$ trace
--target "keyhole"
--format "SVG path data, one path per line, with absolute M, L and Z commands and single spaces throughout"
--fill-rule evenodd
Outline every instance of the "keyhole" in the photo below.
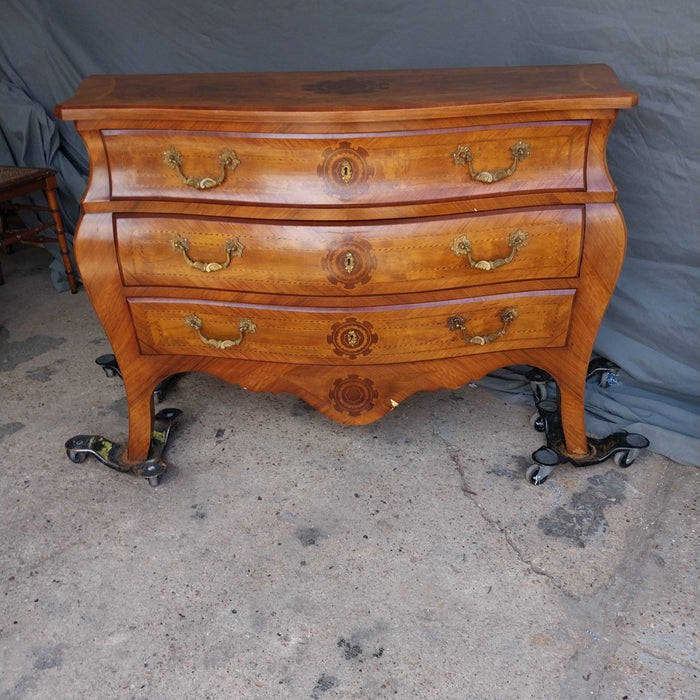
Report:
M 350 347 L 355 347 L 359 341 L 359 337 L 357 332 L 351 329 L 347 331 L 346 336 L 346 344 Z
M 355 267 L 356 262 L 352 252 L 348 251 L 344 257 L 343 265 L 345 270 L 348 274 L 352 273 Z
M 340 171 L 341 178 L 347 185 L 353 177 L 353 171 L 351 162 L 346 159 L 342 161 Z

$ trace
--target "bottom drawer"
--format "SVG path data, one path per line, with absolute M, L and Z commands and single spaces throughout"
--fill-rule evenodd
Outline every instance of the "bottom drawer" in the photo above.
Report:
M 566 342 L 575 290 L 556 290 L 445 301 L 436 303 L 334 310 L 327 309 L 218 303 L 177 299 L 131 298 L 129 303 L 142 355 L 161 354 L 225 357 L 270 362 L 341 365 L 356 364 L 385 364 L 439 359 L 493 351 L 564 346 Z

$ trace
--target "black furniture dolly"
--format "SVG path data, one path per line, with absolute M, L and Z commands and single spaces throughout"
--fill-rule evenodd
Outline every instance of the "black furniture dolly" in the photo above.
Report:
M 556 465 L 569 462 L 576 467 L 584 467 L 601 463 L 612 456 L 616 464 L 621 467 L 629 467 L 635 460 L 640 450 L 649 446 L 649 440 L 640 434 L 617 431 L 602 439 L 589 437 L 588 442 L 589 453 L 583 458 L 577 460 L 567 454 L 557 395 L 556 383 L 548 373 L 535 368 L 526 374 L 526 378 L 530 383 L 537 412 L 532 416 L 531 425 L 539 432 L 545 432 L 546 444 L 531 454 L 534 462 L 527 470 L 526 477 L 532 485 L 541 485 L 546 481 Z M 589 363 L 587 379 L 597 378 L 601 386 L 607 387 L 617 383 L 619 367 L 604 358 L 596 358 Z

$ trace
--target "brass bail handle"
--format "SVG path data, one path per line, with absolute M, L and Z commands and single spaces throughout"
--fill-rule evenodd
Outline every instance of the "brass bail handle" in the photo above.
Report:
M 182 154 L 171 146 L 163 152 L 163 162 L 174 169 L 182 182 L 186 185 L 199 190 L 211 189 L 222 184 L 226 176 L 226 170 L 234 171 L 240 163 L 240 162 L 234 150 L 225 150 L 220 153 L 218 157 L 220 168 L 219 176 L 214 177 L 204 176 L 206 177 L 187 176 L 182 171 Z
M 171 239 L 170 243 L 173 249 L 181 253 L 186 263 L 193 268 L 206 273 L 219 271 L 225 269 L 230 265 L 232 258 L 243 256 L 244 247 L 238 239 L 230 239 L 225 242 L 224 246 L 224 250 L 226 257 L 223 262 L 202 262 L 191 259 L 188 254 L 190 244 L 188 239 L 178 233 L 175 238 Z
M 487 271 L 496 269 L 511 262 L 514 258 L 517 251 L 526 246 L 528 241 L 528 233 L 519 228 L 517 230 L 510 233 L 508 243 L 511 249 L 510 253 L 504 258 L 498 258 L 491 260 L 481 260 L 475 261 L 472 257 L 472 245 L 467 236 L 459 236 L 454 239 L 451 249 L 457 257 L 466 255 L 470 265 L 473 268 Z
M 470 176 L 473 180 L 487 184 L 491 184 L 497 182 L 510 176 L 516 171 L 517 164 L 530 156 L 530 148 L 529 144 L 520 140 L 510 148 L 513 160 L 510 166 L 506 168 L 498 168 L 491 170 L 475 171 L 472 164 L 473 156 L 470 147 L 465 145 L 458 145 L 452 156 L 455 165 L 467 166 L 469 171 Z
M 512 307 L 507 307 L 502 310 L 500 317 L 503 324 L 502 328 L 497 332 L 486 335 L 477 335 L 471 336 L 466 333 L 466 320 L 460 315 L 455 315 L 447 319 L 447 327 L 452 331 L 460 331 L 463 338 L 467 343 L 478 345 L 486 345 L 491 343 L 505 335 L 508 327 L 518 316 L 517 308 Z
M 256 325 L 251 319 L 245 318 L 239 320 L 238 328 L 240 336 L 236 339 L 216 339 L 206 337 L 202 332 L 202 321 L 195 313 L 185 316 L 184 321 L 185 325 L 196 331 L 203 343 L 219 349 L 226 349 L 240 345 L 246 334 L 251 334 L 256 332 Z

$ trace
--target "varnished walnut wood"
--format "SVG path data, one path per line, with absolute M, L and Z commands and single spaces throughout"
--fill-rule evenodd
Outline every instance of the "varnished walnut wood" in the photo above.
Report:
M 347 150 L 358 175 L 365 175 L 363 183 L 335 181 L 327 177 L 313 177 L 323 165 L 318 158 L 327 152 L 330 160 L 339 146 L 339 138 L 258 138 L 223 132 L 183 131 L 175 135 L 168 129 L 177 128 L 177 123 L 165 124 L 162 130 L 145 132 L 121 130 L 103 132 L 103 140 L 110 166 L 111 194 L 116 199 L 167 199 L 224 202 L 235 204 L 257 203 L 267 205 L 322 206 L 337 205 L 339 199 L 354 204 L 408 204 L 449 199 L 462 200 L 483 190 L 483 184 L 470 180 L 466 169 L 451 165 L 451 155 L 460 144 L 472 144 L 476 167 L 510 162 L 510 146 L 520 140 L 526 141 L 537 156 L 521 166 L 528 178 L 507 178 L 493 184 L 488 194 L 517 193 L 535 190 L 575 191 L 585 189 L 584 172 L 589 123 L 582 121 L 531 124 L 481 130 L 476 135 L 471 128 L 451 129 L 445 133 L 427 133 L 393 132 L 388 135 L 362 135 L 362 148 L 369 156 Z M 183 190 L 182 183 L 162 161 L 162 153 L 172 146 L 182 152 L 186 170 L 197 173 L 214 173 L 217 169 L 217 155 L 227 148 L 234 150 L 241 163 L 234 173 L 228 173 L 222 185 L 204 192 Z
M 564 345 L 574 292 L 557 290 L 549 294 L 541 292 L 491 296 L 479 301 L 467 298 L 426 305 L 369 306 L 337 310 L 296 307 L 277 308 L 256 304 L 199 304 L 181 299 L 162 300 L 134 299 L 129 303 L 142 353 L 164 355 L 202 355 L 268 362 L 353 366 L 359 361 L 381 365 L 471 355 L 494 350 L 490 345 L 468 345 L 448 327 L 448 320 L 455 315 L 465 316 L 470 335 L 485 335 L 501 328 L 500 314 L 504 308 L 517 307 L 518 317 L 498 344 L 498 349 L 507 350 L 534 347 L 555 347 Z M 201 319 L 207 336 L 218 339 L 236 339 L 240 319 L 250 318 L 258 328 L 239 346 L 223 351 L 205 343 L 183 321 L 192 313 Z M 377 339 L 366 345 L 356 340 L 356 345 L 334 333 L 335 326 L 359 329 L 355 335 L 376 335 Z
M 614 287 L 624 256 L 625 228 L 605 162 L 605 144 L 618 110 L 635 105 L 637 95 L 623 88 L 607 66 L 316 73 L 141 76 L 92 76 L 56 112 L 62 119 L 74 119 L 91 155 L 91 176 L 75 247 L 83 281 L 120 363 L 129 405 L 128 459 L 138 462 L 148 456 L 155 384 L 174 372 L 205 371 L 253 391 L 293 392 L 332 419 L 353 425 L 375 421 L 415 391 L 458 387 L 499 367 L 526 363 L 550 372 L 558 382 L 567 448 L 572 457 L 587 451 L 583 406 L 585 376 L 597 329 Z M 527 242 L 510 256 L 509 234 L 525 230 Z M 467 238 L 474 264 L 453 248 L 458 237 Z M 235 167 L 223 169 L 218 156 L 234 152 Z M 530 155 L 517 161 L 510 148 L 523 143 Z M 469 148 L 472 171 L 454 153 Z M 225 246 L 233 238 L 240 247 L 229 261 Z M 174 151 L 182 156 L 176 167 L 163 156 Z M 518 315 L 504 325 L 503 310 L 513 308 Z M 241 335 L 242 318 L 255 325 Z M 455 329 L 454 317 L 463 319 L 464 332 Z M 194 313 L 200 326 L 184 323 Z
M 272 224 L 265 222 L 218 218 L 155 216 L 118 216 L 115 221 L 115 232 L 125 286 L 190 286 L 209 289 L 296 295 L 341 294 L 351 296 L 424 292 L 519 280 L 538 280 L 577 276 L 583 242 L 584 207 L 563 207 L 521 208 L 499 212 L 365 224 L 349 223 L 342 227 L 320 224 Z M 505 258 L 509 252 L 508 236 L 519 228 L 528 234 L 528 242 L 510 263 L 489 271 L 471 268 L 466 258 L 457 256 L 452 249 L 455 238 L 468 237 L 476 260 Z M 225 242 L 234 238 L 245 242 L 241 256 L 232 260 L 227 269 L 205 274 L 189 265 L 171 242 L 179 236 L 189 243 L 189 255 L 199 261 L 225 260 Z M 351 275 L 343 268 L 343 255 L 349 251 L 353 254 L 354 268 Z M 407 267 L 406 256 L 415 257 L 421 263 Z
M 470 104 L 470 113 L 476 116 L 566 110 L 592 110 L 628 108 L 636 105 L 637 95 L 621 86 L 612 70 L 604 65 L 553 66 L 416 70 L 274 73 L 91 76 L 84 81 L 76 95 L 59 106 L 59 117 L 72 120 L 95 119 L 105 123 L 124 125 L 123 117 L 151 122 L 151 128 L 158 128 L 163 119 L 174 118 L 180 121 L 237 121 L 262 124 L 274 121 L 324 123 L 330 118 L 337 124 L 349 117 L 351 123 L 403 122 L 407 119 L 464 117 L 464 104 Z

